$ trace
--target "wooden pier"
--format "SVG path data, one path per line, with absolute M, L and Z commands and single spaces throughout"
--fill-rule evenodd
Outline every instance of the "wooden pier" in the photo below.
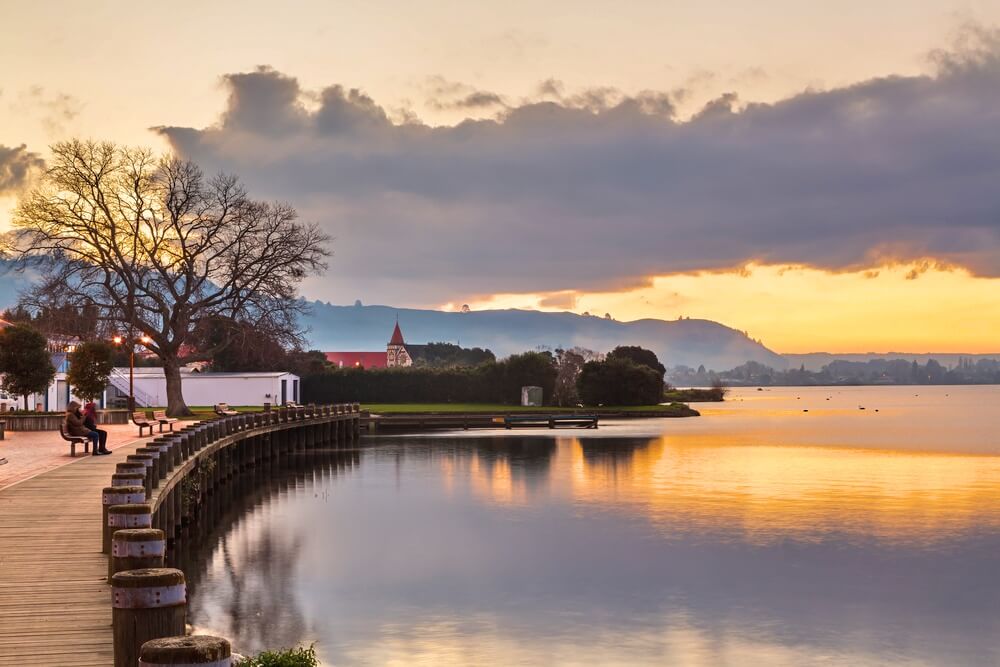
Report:
M 86 457 L 0 491 L 0 667 L 39 665 L 66 667 L 106 667 L 110 665 L 134 665 L 139 646 L 115 646 L 108 558 L 102 551 L 103 493 L 119 465 L 130 459 L 146 461 L 146 482 L 153 524 L 172 539 L 190 522 L 196 522 L 201 501 L 219 485 L 224 485 L 238 472 L 266 459 L 332 443 L 354 443 L 360 430 L 357 404 L 283 409 L 270 413 L 249 413 L 189 426 L 173 434 L 139 440 L 117 447 L 111 456 Z M 197 496 L 182 497 L 182 483 L 189 475 L 197 476 Z
M 101 552 L 102 488 L 107 486 L 117 463 L 124 462 L 144 441 L 138 440 L 115 448 L 112 455 L 85 457 L 0 491 L 0 667 L 23 667 L 29 665 L 71 667 L 106 667 L 113 663 L 110 592 L 107 582 L 107 560 Z

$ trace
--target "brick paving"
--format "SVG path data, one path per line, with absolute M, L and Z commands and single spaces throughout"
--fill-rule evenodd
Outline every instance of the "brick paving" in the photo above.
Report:
M 77 455 L 75 459 L 70 456 L 69 443 L 62 439 L 58 431 L 42 431 L 12 432 L 8 431 L 4 440 L 0 441 L 0 459 L 6 459 L 8 463 L 0 465 L 0 490 L 44 472 L 68 464 L 85 457 L 81 447 L 77 446 Z M 108 431 L 108 447 L 112 450 L 119 446 L 139 440 L 137 427 L 131 424 L 126 425 L 104 425 L 100 427 Z M 151 439 L 150 435 L 141 440 Z

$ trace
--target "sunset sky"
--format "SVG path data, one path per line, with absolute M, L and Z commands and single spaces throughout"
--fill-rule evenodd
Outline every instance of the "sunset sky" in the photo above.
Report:
M 104 139 L 177 151 L 207 168 L 239 173 L 256 196 L 288 201 L 335 236 L 330 271 L 304 285 L 309 299 L 442 308 L 519 307 L 609 313 L 618 319 L 695 317 L 716 320 L 745 331 L 776 351 L 911 351 L 1000 352 L 1000 64 L 1000 2 L 991 1 L 773 2 L 520 2 L 344 2 L 2 3 L 0 16 L 0 224 L 5 226 L 16 197 L 44 165 L 50 142 L 71 137 Z

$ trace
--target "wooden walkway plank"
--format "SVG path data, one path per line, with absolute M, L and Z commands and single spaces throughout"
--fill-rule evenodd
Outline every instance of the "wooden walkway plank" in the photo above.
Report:
M 110 588 L 106 582 L 107 562 L 101 551 L 101 490 L 109 483 L 116 464 L 123 461 L 147 440 L 134 440 L 114 448 L 111 456 L 82 456 L 72 462 L 0 490 L 0 667 L 8 667 L 43 664 L 64 667 L 106 667 L 113 663 Z

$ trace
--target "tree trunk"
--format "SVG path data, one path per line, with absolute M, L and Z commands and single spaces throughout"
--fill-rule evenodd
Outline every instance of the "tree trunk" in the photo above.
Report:
M 29 397 L 28 393 L 23 395 L 24 403 L 24 407 L 25 411 L 29 411 Z
M 180 369 L 180 365 L 176 358 L 170 358 L 168 359 L 163 359 L 167 394 L 167 414 L 172 417 L 181 417 L 193 414 L 184 401 L 182 390 L 182 382 Z

